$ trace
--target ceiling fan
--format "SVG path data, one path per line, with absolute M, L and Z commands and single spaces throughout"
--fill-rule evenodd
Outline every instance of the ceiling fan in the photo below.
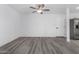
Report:
M 31 13 L 33 13 L 37 12 L 38 13 L 43 14 L 44 11 L 50 11 L 50 9 L 46 9 L 44 4 L 36 4 L 36 6 L 35 7 L 31 6 L 29 7 L 36 10 Z

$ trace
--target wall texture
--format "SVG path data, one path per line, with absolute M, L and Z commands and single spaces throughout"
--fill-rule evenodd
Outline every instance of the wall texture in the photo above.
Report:
M 44 15 L 36 14 L 27 14 L 29 15 L 25 15 L 23 18 L 23 30 L 22 31 L 24 32 L 20 33 L 24 36 L 27 36 L 32 37 L 30 36 L 37 37 L 52 37 L 61 36 L 65 36 L 65 32 L 64 29 L 65 25 L 65 21 L 63 20 L 65 20 L 65 16 L 62 14 L 42 14 Z M 58 29 L 57 30 L 57 28 L 58 28 Z
M 1 46 L 11 41 L 20 36 L 20 32 L 21 18 L 20 17 L 21 15 L 7 5 L 0 5 L 0 46 Z
M 70 18 L 79 18 L 79 13 L 71 13 Z

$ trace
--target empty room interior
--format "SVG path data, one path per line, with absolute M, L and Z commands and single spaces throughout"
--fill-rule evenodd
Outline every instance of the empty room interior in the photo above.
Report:
M 79 54 L 79 4 L 0 4 L 0 54 Z

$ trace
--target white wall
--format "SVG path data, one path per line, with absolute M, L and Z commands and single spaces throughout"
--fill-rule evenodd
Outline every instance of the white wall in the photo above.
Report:
M 70 18 L 79 18 L 79 13 L 71 13 L 70 16 Z
M 1 46 L 11 41 L 20 36 L 20 32 L 21 18 L 20 17 L 21 15 L 7 5 L 0 5 L 0 46 Z
M 64 19 L 65 21 L 65 16 L 61 14 L 42 14 L 44 15 L 36 14 L 27 14 L 29 15 L 25 15 L 23 18 L 23 22 L 24 20 L 23 24 L 23 28 L 22 32 L 23 30 L 22 34 L 23 36 L 27 36 L 32 37 L 30 36 L 36 37 L 40 37 L 38 36 L 43 37 L 50 37 L 61 36 L 65 36 L 65 33 L 64 28 L 65 24 L 63 23 L 65 23 Z M 59 29 L 56 29 L 56 27 L 59 27 Z

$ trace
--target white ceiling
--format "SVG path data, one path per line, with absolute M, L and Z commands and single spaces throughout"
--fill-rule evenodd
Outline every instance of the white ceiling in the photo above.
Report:
M 64 14 L 66 12 L 66 8 L 70 8 L 70 12 L 73 13 L 78 13 L 79 11 L 79 10 L 75 10 L 77 9 L 75 8 L 79 6 L 79 4 L 45 4 L 46 8 L 50 9 L 50 12 L 43 12 L 46 13 L 60 13 Z M 24 14 L 33 13 L 31 12 L 35 10 L 28 7 L 32 6 L 36 6 L 33 4 L 9 4 L 9 6 L 13 8 L 19 12 Z

